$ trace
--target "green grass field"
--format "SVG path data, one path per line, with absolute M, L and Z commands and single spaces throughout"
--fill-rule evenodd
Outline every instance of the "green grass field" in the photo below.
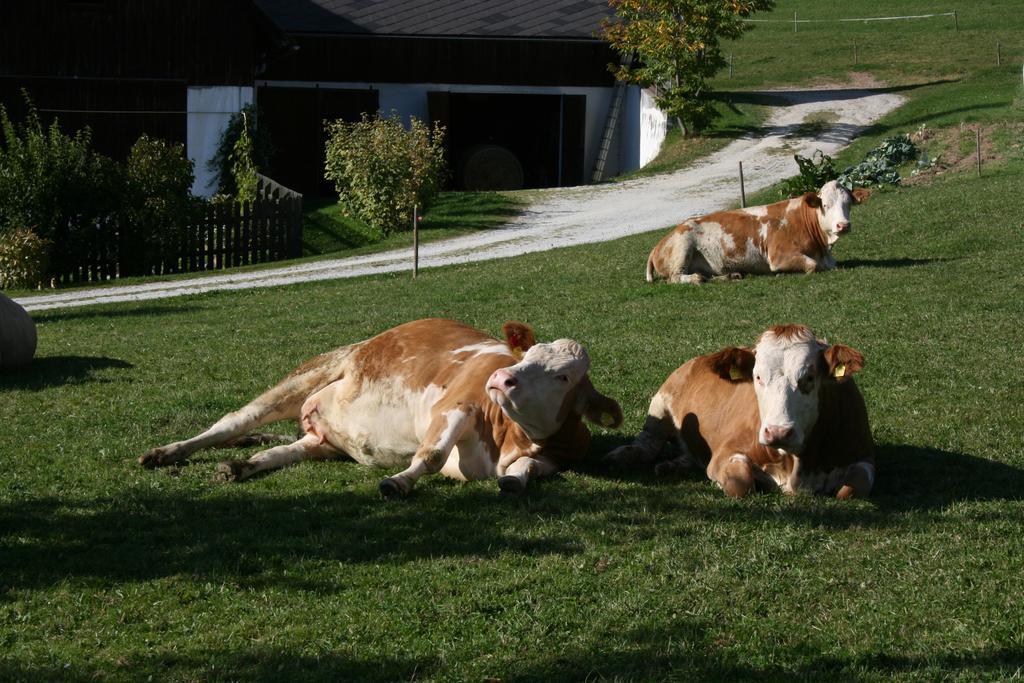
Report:
M 953 171 L 922 185 L 880 192 L 853 213 L 854 232 L 835 247 L 840 270 L 809 276 L 762 277 L 695 287 L 649 285 L 642 280 L 645 258 L 659 233 L 509 259 L 427 271 L 416 281 L 396 275 L 39 313 L 40 352 L 32 368 L 0 379 L 0 680 L 250 681 L 257 680 L 843 680 L 1013 680 L 1024 673 L 1024 221 L 1020 75 L 970 62 L 979 52 L 964 51 L 964 79 L 945 83 L 948 63 L 902 91 L 911 99 L 840 157 L 850 163 L 887 135 L 928 127 L 991 126 L 997 156 L 980 177 Z M 253 452 L 207 451 L 183 467 L 147 472 L 134 461 L 144 450 L 195 433 L 265 389 L 308 356 L 426 315 L 458 318 L 496 333 L 508 317 L 530 322 L 542 340 L 571 335 L 589 348 L 595 385 L 621 401 L 627 420 L 621 432 L 596 429 L 591 462 L 511 498 L 497 496 L 496 484 L 424 479 L 407 501 L 381 501 L 376 486 L 384 473 L 344 463 L 306 463 L 236 486 L 211 481 L 216 461 Z M 648 472 L 618 473 L 603 467 L 598 458 L 639 430 L 651 394 L 674 368 L 691 356 L 752 341 L 768 324 L 804 322 L 829 339 L 859 348 L 868 362 L 857 380 L 865 396 L 877 445 L 878 481 L 869 501 L 767 495 L 729 501 L 699 473 L 660 480 Z M 1021 30 L 1015 3 L 979 1 L 961 10 L 961 34 Z M 829 4 L 781 1 L 776 14 L 826 12 L 879 16 L 882 2 Z M 908 63 L 920 63 L 932 43 L 910 40 Z M 819 71 L 787 75 L 781 65 L 779 80 L 814 79 Z M 899 13 L 914 14 L 927 4 L 907 1 Z M 955 63 L 957 55 L 943 49 L 934 58 Z M 972 29 L 972 11 L 990 23 Z M 892 41 L 908 28 L 888 26 Z

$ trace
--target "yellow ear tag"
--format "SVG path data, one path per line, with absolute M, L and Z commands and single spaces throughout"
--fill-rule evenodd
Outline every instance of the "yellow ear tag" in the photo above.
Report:
M 729 371 L 730 379 L 734 381 L 740 381 L 743 377 L 742 373 L 738 367 L 732 366 Z
M 523 352 L 522 347 L 516 346 L 511 349 L 511 353 L 517 360 L 521 360 L 523 356 Z
M 603 426 L 607 427 L 611 427 L 615 422 L 614 416 L 609 413 L 602 413 L 600 421 Z
M 836 379 L 841 378 L 845 376 L 846 372 L 846 367 L 844 364 L 840 364 L 835 367 L 833 374 Z

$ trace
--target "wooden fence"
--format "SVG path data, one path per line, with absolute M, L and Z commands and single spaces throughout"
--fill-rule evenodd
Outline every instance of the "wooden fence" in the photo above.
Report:
M 297 257 L 302 255 L 302 195 L 260 175 L 256 202 L 250 205 L 241 205 L 235 202 L 208 205 L 198 218 L 179 228 L 169 227 L 156 236 L 145 236 L 131 226 L 122 229 L 122 222 L 115 217 L 93 221 L 89 228 L 72 230 L 75 239 L 56 240 L 58 246 L 51 260 L 51 275 L 58 284 L 65 284 L 107 281 L 122 277 L 208 271 Z

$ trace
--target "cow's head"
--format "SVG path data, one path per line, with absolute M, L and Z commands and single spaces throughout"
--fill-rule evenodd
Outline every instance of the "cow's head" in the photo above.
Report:
M 819 225 L 826 235 L 829 246 L 833 245 L 841 235 L 849 233 L 852 229 L 850 218 L 850 209 L 851 205 L 863 203 L 870 195 L 870 190 L 858 188 L 850 192 L 834 180 L 826 183 L 817 194 L 813 193 L 804 194 L 804 202 L 819 213 Z
M 588 355 L 583 346 L 573 340 L 562 339 L 549 343 L 534 344 L 532 331 L 518 323 L 511 334 L 507 323 L 504 329 L 510 348 L 518 347 L 524 351 L 521 360 L 514 365 L 496 370 L 490 377 L 486 385 L 487 395 L 511 419 L 517 423 L 533 441 L 541 440 L 553 436 L 572 413 L 583 416 L 592 422 L 609 427 L 619 427 L 623 418 L 621 409 L 617 402 L 597 391 L 587 375 L 590 363 Z M 524 349 L 521 342 L 528 340 L 530 345 Z
M 726 349 L 715 355 L 713 367 L 720 376 L 734 382 L 753 382 L 760 416 L 758 439 L 761 444 L 795 454 L 800 453 L 818 418 L 820 393 L 825 383 L 843 383 L 863 367 L 863 356 L 855 349 L 842 345 L 830 345 L 816 338 L 809 328 L 799 325 L 784 325 L 770 328 L 761 335 L 753 352 L 747 349 Z

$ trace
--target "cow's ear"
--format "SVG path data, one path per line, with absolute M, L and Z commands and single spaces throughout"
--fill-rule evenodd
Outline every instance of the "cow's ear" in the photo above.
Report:
M 623 413 L 617 401 L 599 392 L 593 385 L 588 375 L 584 375 L 577 386 L 576 412 L 582 415 L 590 422 L 609 428 L 618 428 L 623 423 Z
M 513 352 L 518 354 L 526 351 L 536 343 L 535 337 L 532 329 L 526 324 L 516 321 L 506 321 L 501 328 L 509 347 Z
M 821 199 L 819 195 L 813 192 L 808 192 L 803 195 L 803 200 L 806 204 L 808 206 L 816 209 L 821 207 L 822 203 Z
M 723 379 L 734 382 L 745 382 L 752 381 L 755 358 L 755 353 L 748 349 L 735 347 L 729 347 L 712 354 L 710 360 L 713 371 Z
M 852 198 L 853 204 L 860 204 L 867 200 L 871 196 L 871 192 L 869 189 L 861 188 L 857 188 L 852 191 Z
M 839 382 L 845 382 L 855 373 L 861 370 L 864 365 L 863 355 L 857 350 L 845 345 L 837 344 L 829 347 L 822 352 L 828 376 Z

